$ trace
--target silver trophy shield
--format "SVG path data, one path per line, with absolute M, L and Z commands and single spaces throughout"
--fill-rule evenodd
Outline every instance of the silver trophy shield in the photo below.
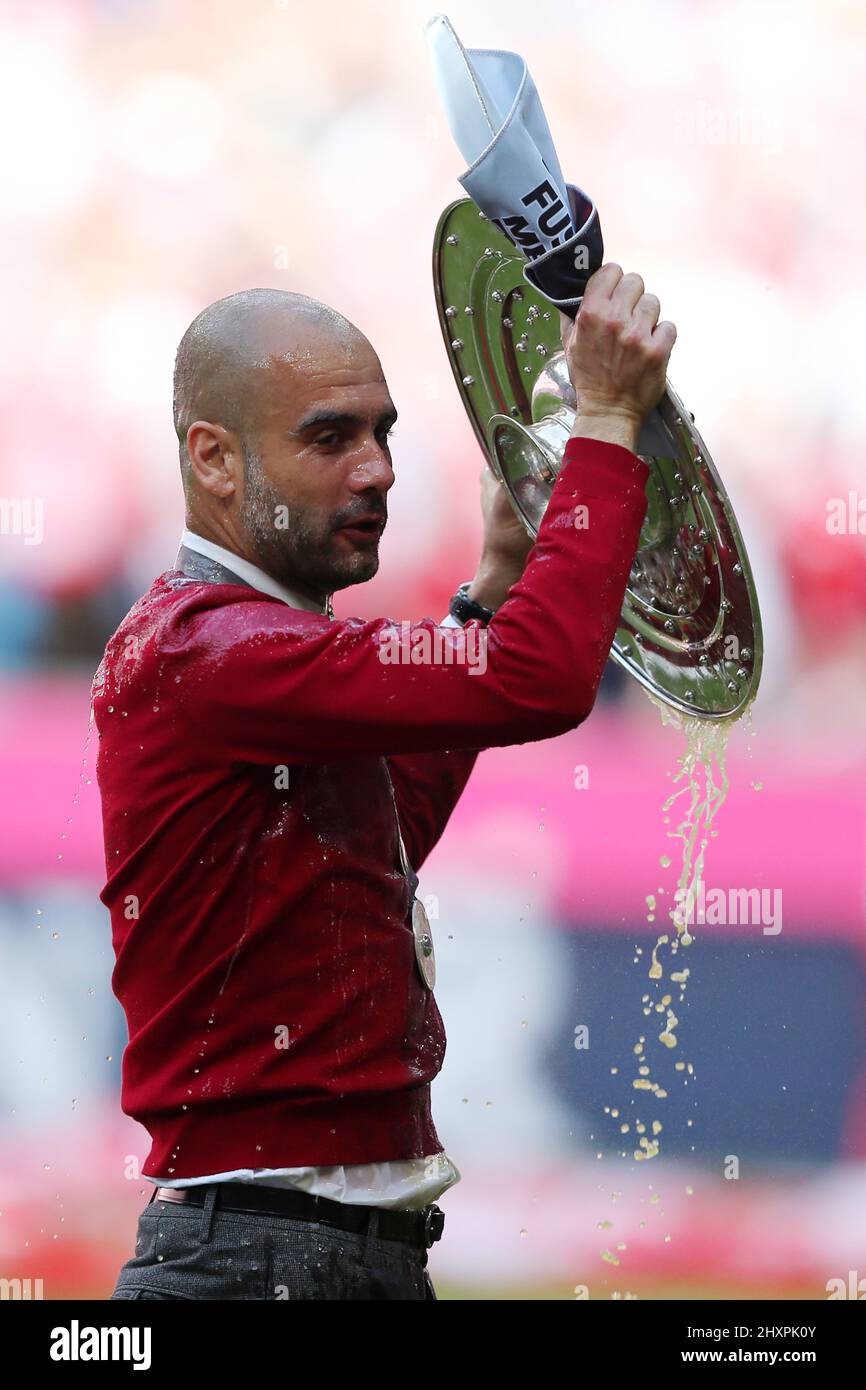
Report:
M 642 431 L 637 451 L 648 465 L 647 510 L 611 654 L 614 660 L 661 700 L 682 711 L 709 720 L 737 719 L 756 694 L 761 673 L 762 639 L 758 602 L 749 562 L 728 496 L 694 421 L 670 385 Z M 482 449 L 531 537 L 537 535 L 575 418 L 575 399 L 562 349 L 558 308 L 525 278 L 526 257 L 468 198 L 449 205 L 438 222 L 433 253 L 434 282 L 440 324 L 456 384 Z

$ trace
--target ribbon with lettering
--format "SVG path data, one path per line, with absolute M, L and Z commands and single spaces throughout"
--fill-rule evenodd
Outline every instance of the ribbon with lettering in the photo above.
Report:
M 523 271 L 525 279 L 572 318 L 576 313 L 589 278 L 603 262 L 603 240 L 595 203 L 579 188 L 565 182 L 537 91 L 524 59 L 508 51 L 464 48 L 446 15 L 431 18 L 425 27 L 438 88 L 452 134 L 468 167 L 458 180 L 474 203 L 528 259 Z

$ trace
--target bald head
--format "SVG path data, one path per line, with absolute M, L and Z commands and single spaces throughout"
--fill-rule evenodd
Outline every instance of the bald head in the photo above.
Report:
M 173 400 L 174 426 L 179 439 L 181 462 L 187 464 L 186 443 L 189 427 L 201 418 L 219 424 L 245 441 L 253 439 L 269 404 L 272 365 L 277 362 L 304 370 L 326 349 L 330 358 L 349 361 L 353 353 L 368 345 L 364 335 L 340 313 L 321 302 L 301 294 L 272 289 L 252 289 L 233 294 L 208 305 L 190 324 L 179 344 L 175 362 Z
M 188 529 L 247 559 L 290 587 L 317 598 L 373 576 L 378 565 L 378 542 L 387 517 L 386 494 L 394 480 L 389 441 L 396 414 L 378 356 L 365 336 L 340 313 L 306 295 L 256 288 L 232 295 L 208 306 L 191 324 L 178 347 L 174 378 L 174 421 L 179 440 Z

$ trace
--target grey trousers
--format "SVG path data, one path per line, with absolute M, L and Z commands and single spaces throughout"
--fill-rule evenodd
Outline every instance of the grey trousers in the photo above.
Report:
M 375 1209 L 367 1233 L 346 1232 L 324 1224 L 277 1215 L 215 1209 L 212 1192 L 202 1208 L 151 1199 L 139 1217 L 135 1255 L 122 1268 L 111 1299 L 348 1301 L 353 1300 L 436 1300 L 436 1295 L 427 1270 L 427 1249 L 377 1236 Z

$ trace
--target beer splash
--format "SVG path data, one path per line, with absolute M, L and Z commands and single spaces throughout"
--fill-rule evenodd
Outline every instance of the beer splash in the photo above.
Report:
M 660 712 L 663 725 L 671 725 L 686 738 L 686 750 L 679 761 L 679 768 L 673 779 L 674 787 L 683 784 L 666 799 L 662 809 L 664 824 L 669 823 L 671 810 L 681 797 L 690 796 L 677 829 L 667 831 L 668 837 L 681 841 L 681 861 L 674 906 L 669 913 L 676 931 L 671 954 L 693 942 L 688 929 L 703 871 L 705 855 L 709 839 L 717 834 L 712 824 L 728 793 L 729 780 L 726 768 L 726 752 L 733 721 L 706 721 L 676 711 L 650 694 L 649 698 Z M 669 856 L 661 856 L 662 868 L 670 864 Z
M 728 793 L 729 781 L 726 766 L 726 752 L 733 721 L 706 721 L 677 711 L 649 693 L 649 698 L 659 711 L 663 725 L 674 727 L 685 739 L 685 751 L 679 759 L 672 790 L 661 809 L 665 826 L 677 815 L 676 825 L 665 833 L 677 843 L 678 877 L 671 906 L 666 909 L 671 925 L 659 935 L 651 951 L 647 978 L 658 985 L 658 997 L 646 992 L 642 997 L 643 1015 L 649 1019 L 658 1018 L 657 1042 L 669 1053 L 678 1047 L 677 1029 L 680 1021 L 673 1005 L 683 1004 L 690 972 L 676 957 L 695 940 L 689 929 L 694 920 L 694 908 L 709 842 L 717 833 L 713 823 Z M 637 1073 L 632 1080 L 632 1089 L 648 1100 L 665 1100 L 669 1092 L 652 1077 L 652 1067 L 646 1053 L 647 1037 L 642 1034 L 632 1050 Z M 640 1137 L 632 1156 L 637 1162 L 653 1158 L 660 1153 L 662 1123 L 655 1118 L 648 1126 L 636 1116 L 635 1131 Z M 659 902 L 666 890 L 662 886 L 646 898 L 648 922 L 653 922 L 661 909 Z M 692 1063 L 676 1062 L 673 1070 L 684 1074 L 684 1080 L 694 1075 Z M 659 861 L 663 870 L 671 867 L 674 856 L 663 854 Z M 639 962 L 644 950 L 638 946 L 635 962 Z M 667 980 L 673 988 L 665 990 Z M 630 1132 L 621 1126 L 620 1133 Z
M 673 1008 L 675 991 L 678 1005 L 684 1001 L 690 972 L 676 957 L 695 940 L 689 930 L 710 839 L 718 833 L 713 824 L 728 792 L 729 780 L 726 768 L 727 747 L 734 720 L 708 722 L 675 710 L 647 692 L 660 714 L 663 725 L 672 726 L 685 738 L 685 748 L 673 778 L 673 788 L 662 808 L 663 825 L 670 825 L 672 812 L 676 806 L 680 816 L 675 828 L 666 830 L 667 837 L 678 843 L 679 871 L 673 905 L 666 910 L 672 926 L 660 934 L 651 952 L 647 978 L 653 982 L 670 981 L 671 991 L 659 982 L 660 998 L 648 992 L 642 995 L 642 1011 L 647 1020 L 657 1016 L 661 1029 L 656 1038 L 668 1055 L 679 1045 L 676 1031 L 679 1020 Z M 666 1099 L 669 1092 L 652 1077 L 652 1068 L 646 1052 L 647 1036 L 642 1033 L 631 1050 L 637 1073 L 632 1080 L 632 1091 L 649 1103 Z M 636 1113 L 633 1122 L 638 1145 L 631 1152 L 635 1161 L 648 1161 L 660 1155 L 663 1124 L 657 1117 L 646 1122 Z M 665 889 L 661 887 L 646 896 L 647 920 L 654 923 Z M 686 1085 L 694 1076 L 693 1063 L 677 1060 L 673 1068 Z M 602 1262 L 618 1265 L 620 1260 L 608 1249 L 599 1251 Z M 674 863 L 670 855 L 662 854 L 659 863 L 665 871 Z M 613 1119 L 620 1119 L 620 1110 L 606 1105 L 605 1112 Z M 621 1137 L 631 1133 L 630 1123 L 619 1123 Z M 645 951 L 638 945 L 633 961 L 640 963 Z M 618 1074 L 620 1068 L 611 1066 L 611 1075 Z M 651 1202 L 658 1203 L 658 1194 L 653 1194 Z

